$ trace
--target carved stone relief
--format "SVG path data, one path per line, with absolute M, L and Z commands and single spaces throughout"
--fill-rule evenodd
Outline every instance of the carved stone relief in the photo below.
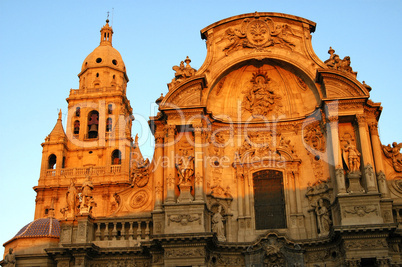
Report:
M 277 46 L 288 49 L 293 50 L 295 46 L 293 39 L 296 35 L 290 26 L 286 24 L 275 24 L 272 19 L 268 18 L 261 19 L 257 18 L 255 19 L 245 19 L 238 28 L 230 28 L 226 30 L 224 40 L 226 40 L 230 43 L 222 50 L 228 55 L 228 54 L 241 48 L 248 48 L 255 49 L 258 51 L 263 51 L 267 48 L 273 46 Z
M 363 217 L 371 213 L 373 213 L 375 212 L 377 216 L 378 214 L 378 210 L 376 206 L 372 205 L 360 205 L 356 206 L 344 207 L 343 217 L 347 217 L 348 215 L 346 214 L 358 215 L 356 216 Z
M 279 115 L 283 113 L 281 100 L 282 98 L 279 94 L 278 86 L 276 82 L 272 80 L 268 77 L 266 72 L 262 72 L 259 68 L 258 71 L 252 74 L 253 75 L 252 80 L 251 78 L 249 87 L 242 91 L 244 94 L 242 106 L 246 111 L 250 112 L 253 117 L 256 118 L 267 117 L 268 115 L 275 116 Z
M 146 159 L 134 164 L 131 175 L 132 175 L 132 186 L 143 187 L 147 185 L 149 180 L 149 159 Z
M 183 226 L 185 226 L 190 223 L 197 221 L 201 224 L 201 214 L 182 214 L 178 215 L 168 215 L 168 224 L 169 226 L 171 222 L 179 223 Z
M 172 258 L 186 258 L 201 257 L 205 257 L 206 254 L 205 249 L 201 248 L 194 247 L 194 248 L 189 247 L 184 249 L 182 248 L 173 248 L 165 249 L 165 257 L 169 259 Z

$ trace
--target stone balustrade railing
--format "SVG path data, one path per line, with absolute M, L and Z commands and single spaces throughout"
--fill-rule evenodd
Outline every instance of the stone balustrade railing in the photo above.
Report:
M 151 217 L 143 217 L 143 218 L 115 219 L 95 220 L 94 225 L 95 236 L 94 243 L 100 246 L 106 246 L 111 244 L 111 242 L 116 246 L 123 246 L 140 244 L 140 242 L 149 240 L 152 233 L 153 228 L 152 221 Z
M 45 172 L 46 177 L 60 177 L 58 176 L 65 177 L 63 176 L 70 177 L 84 177 L 88 175 L 95 176 L 111 173 L 112 174 L 121 173 L 121 165 L 113 165 L 108 167 L 104 166 L 87 168 L 88 167 L 78 168 L 70 168 L 56 169 L 52 169 L 46 170 L 46 174 Z
M 91 88 L 75 89 L 71 89 L 70 92 L 71 95 L 77 95 L 89 93 L 112 92 L 120 91 L 123 89 L 119 86 L 113 86 L 111 87 L 105 87 Z

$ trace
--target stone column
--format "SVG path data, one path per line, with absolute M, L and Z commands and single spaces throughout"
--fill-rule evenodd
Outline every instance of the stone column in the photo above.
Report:
M 373 163 L 372 156 L 370 148 L 371 146 L 369 142 L 366 119 L 364 115 L 360 114 L 356 115 L 356 120 L 358 124 L 359 134 L 361 146 L 362 158 L 364 170 L 364 175 L 368 192 L 377 192 L 375 177 L 374 171 L 373 168 Z
M 251 195 L 250 188 L 250 178 L 248 174 L 244 176 L 244 188 L 245 188 L 244 192 L 245 196 L 244 195 L 245 205 L 245 214 L 243 214 L 247 217 L 250 217 L 250 193 Z
M 195 201 L 200 202 L 204 201 L 203 200 L 203 184 L 204 170 L 203 166 L 204 162 L 203 145 L 202 134 L 202 126 L 201 124 L 199 125 L 193 125 L 194 129 L 194 153 L 195 151 L 194 160 L 194 167 L 195 179 L 194 183 L 195 191 Z
M 339 135 L 338 122 L 338 117 L 336 116 L 332 116 L 328 118 L 330 131 L 331 135 L 332 153 L 333 155 L 333 163 L 335 170 L 334 176 L 336 180 L 338 194 L 346 193 L 346 187 L 345 182 L 344 171 L 342 165 L 342 155 L 340 149 Z
M 378 125 L 377 120 L 373 122 L 369 123 L 370 134 L 373 154 L 374 154 L 374 158 L 376 173 L 377 178 L 378 188 L 383 198 L 384 197 L 390 197 L 389 189 L 388 188 L 384 171 L 384 167 L 382 157 L 382 148 L 378 132 Z
M 295 190 L 295 176 L 293 171 L 291 169 L 287 174 L 287 178 L 289 194 L 290 208 L 290 212 L 291 214 L 295 214 L 297 212 L 297 208 Z
M 166 127 L 167 135 L 167 139 L 165 139 L 165 149 L 166 147 L 165 154 L 166 152 L 165 157 L 166 157 L 168 162 L 167 165 L 167 172 L 165 173 L 166 177 L 165 176 L 167 188 L 167 195 L 166 202 L 169 203 L 175 202 L 175 190 L 176 180 L 175 153 L 175 135 L 176 129 L 175 125 L 167 125 Z
M 159 211 L 162 210 L 163 188 L 163 174 L 164 176 L 163 167 L 163 147 L 164 143 L 163 132 L 156 132 L 155 135 L 155 145 L 154 164 L 153 169 L 154 167 L 155 191 L 155 211 Z

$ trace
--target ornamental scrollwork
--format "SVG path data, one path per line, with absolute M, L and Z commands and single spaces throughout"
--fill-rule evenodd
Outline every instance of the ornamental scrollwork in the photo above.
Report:
M 339 55 L 335 54 L 335 51 L 331 46 L 328 52 L 330 54 L 330 58 L 324 62 L 327 66 L 328 68 L 338 70 L 349 73 L 355 76 L 356 77 L 357 76 L 357 72 L 354 72 L 351 66 L 351 61 L 349 56 L 344 57 L 344 59 L 340 59 Z
M 223 50 L 226 55 L 241 48 L 250 48 L 255 49 L 258 51 L 264 51 L 267 47 L 277 46 L 293 50 L 296 44 L 292 40 L 292 36 L 296 36 L 296 35 L 290 26 L 286 24 L 275 24 L 269 17 L 264 19 L 253 19 L 255 20 L 245 19 L 238 28 L 230 28 L 226 30 L 224 39 L 229 41 L 229 43 Z

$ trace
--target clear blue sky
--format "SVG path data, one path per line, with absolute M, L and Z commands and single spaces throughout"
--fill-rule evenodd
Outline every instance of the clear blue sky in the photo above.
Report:
M 130 79 L 127 92 L 136 116 L 133 133 L 145 131 L 140 137 L 144 156 L 152 157 L 152 142 L 145 123 L 154 110 L 152 105 L 161 93 L 167 93 L 167 85 L 175 75 L 172 67 L 188 56 L 192 59 L 191 66 L 197 69 L 202 65 L 206 55 L 205 43 L 200 37 L 200 30 L 217 21 L 231 16 L 258 11 L 263 12 L 280 12 L 299 16 L 317 22 L 317 27 L 313 37 L 313 48 L 322 61 L 328 58 L 327 51 L 331 45 L 340 57 L 351 56 L 353 70 L 358 72 L 357 80 L 364 81 L 372 87 L 371 98 L 374 102 L 382 102 L 383 110 L 380 122 L 380 134 L 382 142 L 386 144 L 396 141 L 401 142 L 402 117 L 399 113 L 402 97 L 400 80 L 402 7 L 402 1 L 380 0 L 327 1 L 319 0 L 297 1 L 272 0 L 188 1 L 112 1 L 30 1 L 0 0 L 0 18 L 3 24 L 0 36 L 0 106 L 3 124 L 0 134 L 0 195 L 1 211 L 0 244 L 8 241 L 26 224 L 34 219 L 35 192 L 31 188 L 37 184 L 41 161 L 41 144 L 53 128 L 57 120 L 58 110 L 62 108 L 64 124 L 66 118 L 67 104 L 65 100 L 68 96 L 70 88 L 78 89 L 78 76 L 83 60 L 99 43 L 99 30 L 104 25 L 107 11 L 113 12 L 110 18 L 114 30 L 113 45 L 122 55 Z

